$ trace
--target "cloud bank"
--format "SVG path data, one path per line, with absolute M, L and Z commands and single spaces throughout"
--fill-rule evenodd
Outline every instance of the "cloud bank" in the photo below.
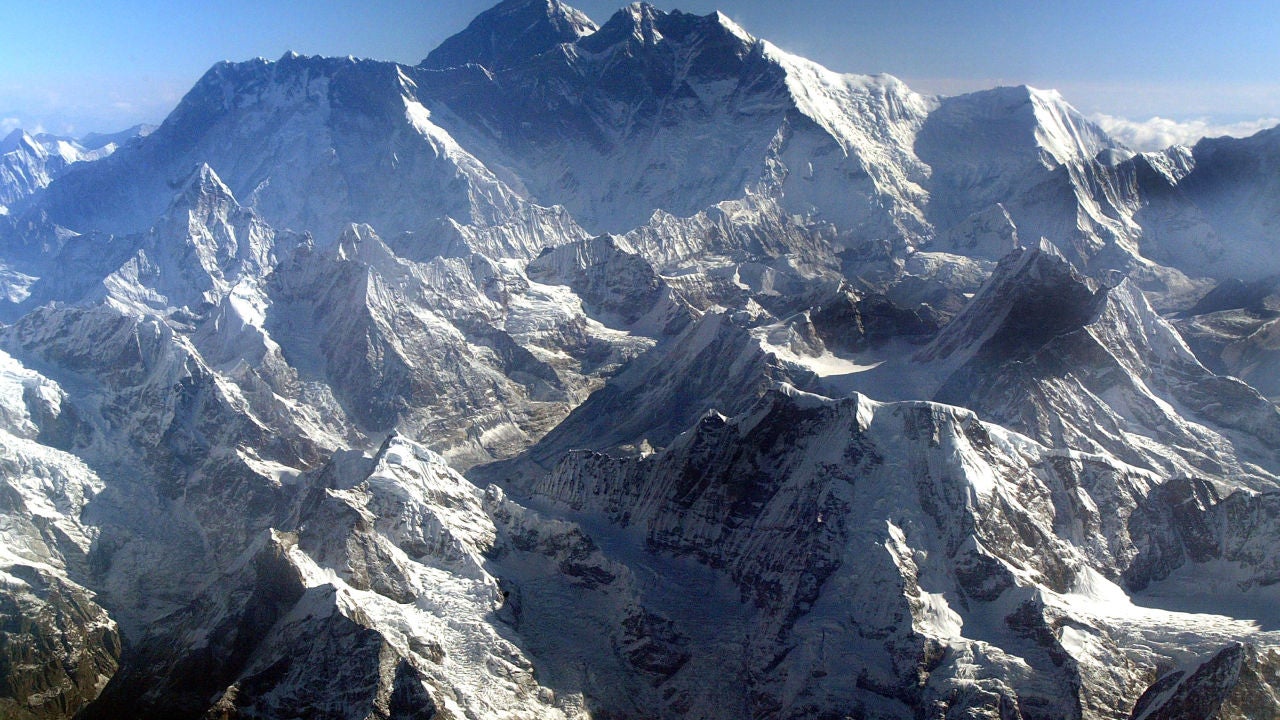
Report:
M 1216 123 L 1206 118 L 1183 121 L 1178 121 L 1156 116 L 1142 122 L 1105 114 L 1094 114 L 1090 119 L 1104 129 L 1109 135 L 1135 150 L 1142 151 L 1160 150 L 1175 144 L 1192 145 L 1201 138 L 1222 136 L 1245 137 L 1280 124 L 1280 118 L 1271 117 L 1233 123 Z

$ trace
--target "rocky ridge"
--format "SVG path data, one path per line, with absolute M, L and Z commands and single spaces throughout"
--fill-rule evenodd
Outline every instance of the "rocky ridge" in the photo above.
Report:
M 722 14 L 696 16 L 633 3 L 600 25 L 558 1 L 505 0 L 416 65 L 292 55 L 214 66 L 155 132 L 27 183 L 0 216 L 0 455 L 6 470 L 0 486 L 0 710 L 22 717 L 576 717 L 1252 717 L 1274 712 L 1280 413 L 1270 400 L 1270 153 L 1275 133 L 1132 155 L 1053 93 L 1019 86 L 948 98 L 922 97 L 891 76 L 840 75 L 753 37 Z M 23 135 L 6 144 L 34 159 L 43 146 Z

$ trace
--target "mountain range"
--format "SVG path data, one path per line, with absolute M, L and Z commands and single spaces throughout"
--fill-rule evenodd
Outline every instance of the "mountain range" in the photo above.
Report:
M 0 716 L 17 720 L 85 718 L 821 718 L 1226 719 L 1280 717 L 1280 454 L 1280 129 L 1135 154 L 1051 91 L 1009 86 L 949 98 L 919 94 L 893 76 L 840 74 L 753 37 L 720 12 L 701 17 L 635 2 L 600 24 L 557 0 L 504 0 L 414 64 L 288 55 L 212 66 L 160 126 L 74 140 L 12 133 L 0 147 Z

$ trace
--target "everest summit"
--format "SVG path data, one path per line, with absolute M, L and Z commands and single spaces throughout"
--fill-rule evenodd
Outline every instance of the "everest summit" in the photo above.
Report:
M 557 0 L 505 0 L 413 64 L 296 55 L 215 64 L 157 128 L 73 140 L 13 133 L 0 144 L 0 716 L 7 718 L 813 718 L 1230 719 L 1280 716 L 1280 387 L 1276 131 L 1134 154 L 1050 90 L 1007 86 L 949 98 L 920 94 L 893 76 L 839 74 L 751 35 L 723 14 L 695 15 L 635 2 L 599 23 Z

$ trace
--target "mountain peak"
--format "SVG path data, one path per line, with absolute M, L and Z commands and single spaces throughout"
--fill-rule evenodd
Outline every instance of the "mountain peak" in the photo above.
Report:
M 40 152 L 40 146 L 32 137 L 20 128 L 14 130 L 2 140 L 0 140 L 0 154 L 5 154 L 24 148 L 29 152 L 36 153 Z
M 680 43 L 692 36 L 701 37 L 732 37 L 734 43 L 746 46 L 754 44 L 755 39 L 724 14 L 717 11 L 705 16 L 686 13 L 676 10 L 668 13 L 646 2 L 635 2 L 617 11 L 598 31 L 582 43 L 588 50 L 597 51 L 629 40 L 639 42 L 644 45 L 655 45 L 667 39 Z
M 542 53 L 562 43 L 570 43 L 596 31 L 597 25 L 585 14 L 557 0 L 505 0 L 478 16 L 462 31 L 446 40 L 423 60 L 421 66 L 431 69 L 442 69 L 476 63 L 493 70 Z
M 1050 155 L 1057 164 L 1065 165 L 1075 161 L 1093 159 L 1103 150 L 1120 147 L 1104 130 L 1086 118 L 1063 97 L 1060 92 L 1054 89 L 1044 90 L 1023 85 L 1023 89 L 1028 95 L 1038 123 L 1037 140 L 1044 151 Z
M 711 18 L 718 24 L 732 34 L 749 43 L 754 43 L 756 39 L 736 22 L 722 12 L 716 11 L 712 13 Z
M 0 140 L 0 154 L 8 153 L 17 148 L 19 141 L 20 143 L 25 134 L 23 130 L 19 128 L 12 131 L 2 140 Z
M 242 209 L 233 193 L 207 163 L 199 163 L 191 172 L 175 194 L 161 222 L 162 227 L 169 221 L 176 222 L 177 236 L 188 234 L 193 222 L 200 225 L 209 226 L 221 221 L 225 222 L 228 217 Z
M 944 359 L 965 349 L 989 360 L 996 357 L 1018 359 L 1056 335 L 1073 330 L 1087 323 L 1105 297 L 1098 283 L 1080 273 L 1052 243 L 1042 238 L 1035 246 L 1016 249 L 1003 259 L 967 308 L 949 324 L 935 340 L 916 356 L 922 360 Z
M 137 124 L 122 131 L 111 133 L 105 133 L 91 132 L 86 134 L 78 139 L 79 144 L 87 151 L 97 150 L 113 143 L 119 146 L 135 139 L 145 137 L 155 130 L 159 126 L 151 124 Z
M 663 34 L 659 28 L 667 14 L 647 3 L 636 2 L 616 11 L 594 35 L 582 44 L 595 52 L 631 39 L 639 40 L 648 46 L 654 44 L 663 38 Z
M 633 2 L 618 12 L 631 17 L 636 23 L 651 23 L 657 18 L 667 14 L 650 3 L 644 2 Z
M 178 194 L 178 198 L 198 199 L 204 197 L 234 200 L 233 194 L 209 164 L 201 162 L 196 166 L 183 184 L 182 189 Z

